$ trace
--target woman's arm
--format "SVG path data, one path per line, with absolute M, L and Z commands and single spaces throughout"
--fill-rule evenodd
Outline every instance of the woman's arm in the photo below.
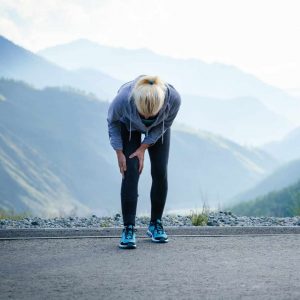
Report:
M 123 114 L 123 98 L 121 93 L 118 93 L 111 103 L 110 104 L 108 111 L 107 121 L 108 125 L 108 133 L 111 145 L 116 151 L 119 150 L 123 150 L 123 146 L 121 134 L 120 119 Z

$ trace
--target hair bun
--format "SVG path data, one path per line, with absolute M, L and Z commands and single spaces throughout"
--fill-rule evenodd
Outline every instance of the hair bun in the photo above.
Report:
M 135 101 L 135 103 L 139 112 L 144 115 L 152 115 L 157 114 L 159 110 L 160 110 L 164 103 L 167 87 L 165 83 L 159 76 L 155 75 L 144 75 L 138 79 L 132 89 L 131 93 Z

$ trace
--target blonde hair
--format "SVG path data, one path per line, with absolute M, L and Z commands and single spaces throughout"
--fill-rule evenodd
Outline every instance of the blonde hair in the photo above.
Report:
M 164 103 L 165 95 L 167 87 L 162 79 L 158 76 L 145 75 L 138 79 L 133 88 L 132 93 L 138 111 L 142 114 L 147 117 L 155 115 L 159 112 Z

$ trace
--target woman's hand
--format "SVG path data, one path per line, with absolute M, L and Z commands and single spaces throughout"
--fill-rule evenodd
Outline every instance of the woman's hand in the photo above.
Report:
M 122 173 L 122 177 L 124 178 L 124 171 L 128 170 L 127 169 L 126 162 L 126 158 L 123 152 L 121 151 L 123 150 L 117 150 L 118 164 L 120 169 L 120 173 Z
M 142 144 L 136 151 L 129 156 L 129 158 L 132 158 L 136 156 L 138 158 L 139 162 L 139 173 L 140 175 L 142 171 L 144 166 L 144 156 L 145 150 L 150 146 L 146 144 Z

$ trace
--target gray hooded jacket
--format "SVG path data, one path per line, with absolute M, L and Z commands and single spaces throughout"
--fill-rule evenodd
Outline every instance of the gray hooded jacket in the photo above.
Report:
M 123 122 L 129 132 L 129 142 L 131 138 L 131 131 L 137 130 L 146 135 L 142 143 L 147 144 L 154 144 L 161 136 L 163 144 L 163 136 L 165 132 L 172 124 L 179 110 L 181 103 L 181 99 L 180 95 L 172 85 L 166 82 L 167 87 L 165 99 L 164 103 L 158 114 L 158 115 L 154 122 L 148 127 L 143 123 L 139 115 L 131 93 L 133 86 L 139 78 L 144 75 L 137 76 L 137 78 L 122 85 L 119 89 L 116 96 L 110 104 L 108 111 L 107 121 L 108 123 L 108 133 L 111 145 L 116 150 L 122 150 L 123 146 L 120 127 L 120 122 Z

